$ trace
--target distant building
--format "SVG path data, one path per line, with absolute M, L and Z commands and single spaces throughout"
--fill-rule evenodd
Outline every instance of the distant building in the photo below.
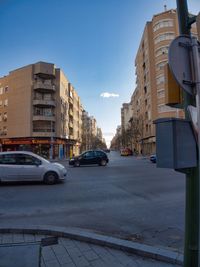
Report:
M 97 125 L 96 119 L 92 116 L 89 116 L 88 112 L 84 110 L 82 114 L 82 122 L 83 120 L 82 129 L 82 143 L 81 150 L 83 151 L 93 149 L 101 148 L 105 148 L 106 146 L 104 139 L 103 141 L 102 131 Z
M 0 143 L 3 150 L 30 150 L 36 153 L 40 154 L 49 158 L 52 150 L 52 156 L 61 158 L 70 156 L 70 155 L 79 153 L 82 135 L 82 107 L 79 96 L 62 71 L 53 64 L 44 62 L 39 62 L 15 70 L 10 72 L 7 76 L 0 78 Z

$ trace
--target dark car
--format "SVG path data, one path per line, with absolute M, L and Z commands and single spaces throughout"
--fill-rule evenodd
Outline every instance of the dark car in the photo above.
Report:
M 156 163 L 156 155 L 154 154 L 150 156 L 150 160 L 152 163 Z
M 109 161 L 109 160 L 106 153 L 104 151 L 98 150 L 92 150 L 84 152 L 81 155 L 77 156 L 74 157 L 69 160 L 69 165 L 73 165 L 74 167 L 78 167 L 81 165 L 86 165 L 97 164 L 101 166 L 106 166 Z

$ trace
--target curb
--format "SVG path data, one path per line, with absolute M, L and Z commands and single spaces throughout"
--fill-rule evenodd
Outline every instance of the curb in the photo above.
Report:
M 156 260 L 158 260 L 169 263 L 174 264 L 183 265 L 183 254 L 176 252 L 168 250 L 134 242 L 117 238 L 111 237 L 90 232 L 74 228 L 69 228 L 49 226 L 24 226 L 22 227 L 18 226 L 16 227 L 0 227 L 0 233 L 28 234 L 53 235 L 51 236 L 63 237 L 73 239 L 90 243 L 102 246 L 105 246 L 135 254 L 139 256 L 146 257 Z

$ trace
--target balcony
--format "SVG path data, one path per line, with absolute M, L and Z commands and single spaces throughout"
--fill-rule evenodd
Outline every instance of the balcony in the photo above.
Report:
M 32 136 L 35 137 L 55 137 L 56 136 L 55 132 L 48 132 L 42 131 L 44 130 L 38 131 L 39 130 L 35 131 L 33 130 Z
M 73 100 L 70 96 L 69 99 L 69 103 L 73 105 Z
M 54 64 L 43 62 L 39 62 L 35 64 L 34 65 L 34 74 L 39 76 L 40 77 L 44 79 L 55 78 L 55 68 Z
M 73 110 L 71 109 L 69 109 L 69 116 L 70 114 L 73 118 Z
M 54 115 L 52 116 L 47 115 L 49 116 L 46 115 L 33 115 L 33 121 L 55 121 L 55 117 Z
M 71 122 L 69 122 L 69 127 L 72 128 L 73 128 L 73 123 Z
M 41 82 L 42 81 L 39 81 L 35 82 L 33 86 L 34 90 L 38 90 L 44 92 L 48 91 L 52 91 L 55 92 L 56 88 L 55 90 L 55 85 Z
M 38 106 L 45 107 L 46 106 L 50 106 L 55 107 L 56 105 L 55 99 L 54 101 L 53 99 L 51 100 L 38 99 L 34 99 L 33 101 L 33 105 Z

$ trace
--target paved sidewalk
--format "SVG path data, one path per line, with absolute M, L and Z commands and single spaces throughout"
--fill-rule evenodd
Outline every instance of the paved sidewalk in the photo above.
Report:
M 90 267 L 132 267 L 173 267 L 181 265 L 175 265 L 140 257 L 130 253 L 118 250 L 104 246 L 95 245 L 90 243 L 84 242 L 62 237 L 59 237 L 57 245 L 48 246 L 42 248 L 42 263 L 41 267 Z M 2 233 L 0 235 L 0 244 L 13 243 L 19 243 L 40 241 L 43 237 L 49 237 L 49 235 L 28 234 Z M 29 267 L 27 266 L 21 266 L 24 267 Z

